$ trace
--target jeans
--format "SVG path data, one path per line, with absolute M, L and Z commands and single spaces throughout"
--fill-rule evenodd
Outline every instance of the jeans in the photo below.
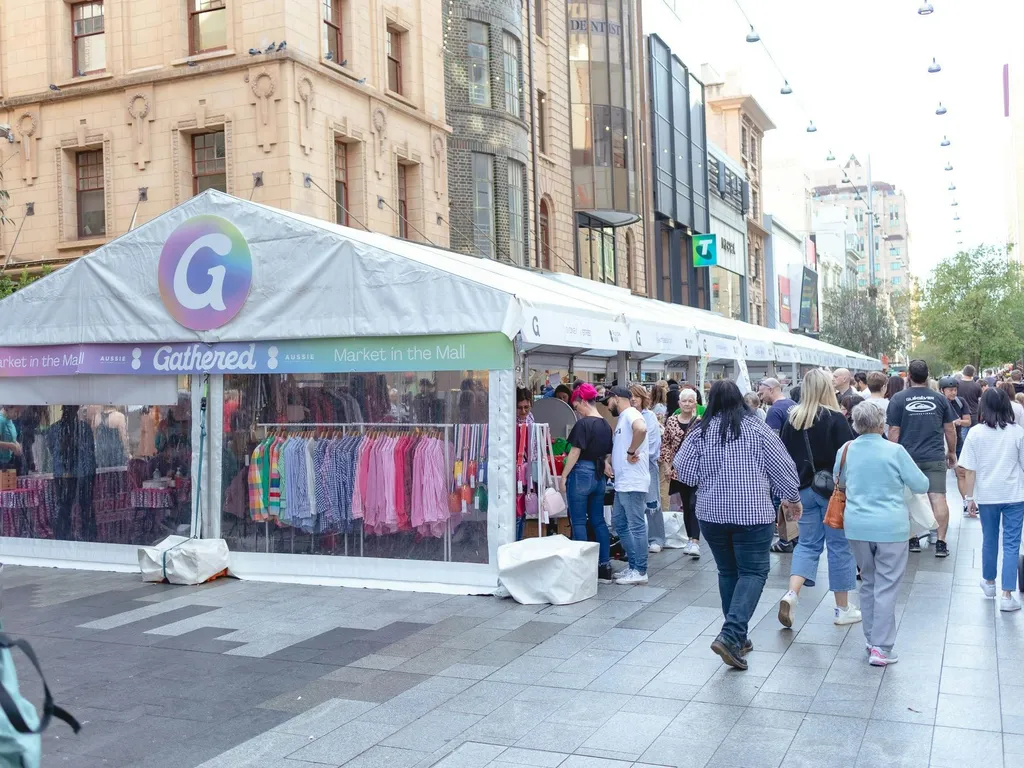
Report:
M 572 531 L 572 539 L 578 541 L 588 541 L 588 523 L 599 546 L 599 565 L 610 563 L 610 534 L 604 516 L 604 499 L 606 480 L 591 461 L 581 460 L 575 464 L 566 481 L 566 490 L 568 510 Z
M 648 542 L 664 547 L 666 538 L 663 516 L 660 503 L 660 483 L 658 462 L 653 459 L 650 463 L 651 483 L 651 488 L 647 496 L 646 507 L 646 517 L 648 528 Z
M 1001 576 L 1001 590 L 1013 592 L 1017 587 L 1017 572 L 1022 526 L 1024 519 L 1024 502 L 979 505 L 979 509 L 983 534 L 982 555 L 982 572 L 984 580 L 993 581 L 996 576 L 1000 526 L 1000 519 L 1002 519 L 1003 557 Z
M 643 491 L 629 492 L 617 492 L 615 494 L 612 515 L 612 522 L 625 550 L 630 568 L 646 575 L 648 563 L 648 548 L 647 525 L 645 510 L 647 493 Z
M 701 520 L 699 525 L 716 561 L 723 614 L 726 619 L 720 634 L 727 642 L 740 647 L 746 642 L 749 621 L 755 610 L 762 593 L 770 567 L 770 551 L 775 524 L 751 525 L 725 524 L 713 523 Z
M 893 647 L 897 632 L 895 612 L 898 595 L 909 557 L 909 547 L 903 542 L 873 542 L 853 540 L 849 542 L 857 563 L 861 567 L 862 583 L 859 591 L 862 616 L 862 626 L 867 643 L 888 653 Z
M 793 552 L 791 575 L 803 577 L 807 586 L 814 586 L 820 556 L 826 544 L 828 549 L 829 590 L 835 592 L 856 590 L 856 563 L 844 531 L 825 526 L 823 520 L 829 502 L 809 487 L 800 491 L 803 513 L 799 523 L 799 540 Z

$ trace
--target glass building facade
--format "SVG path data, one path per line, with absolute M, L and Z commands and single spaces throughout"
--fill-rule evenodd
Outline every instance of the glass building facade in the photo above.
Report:
M 569 63 L 572 139 L 572 174 L 576 209 L 613 226 L 627 224 L 637 220 L 640 208 L 638 184 L 636 135 L 634 130 L 636 57 L 635 30 L 631 16 L 632 0 L 576 0 L 569 3 Z

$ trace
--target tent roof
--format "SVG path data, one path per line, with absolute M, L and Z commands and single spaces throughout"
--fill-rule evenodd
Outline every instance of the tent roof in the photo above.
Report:
M 624 289 L 573 276 L 540 272 L 335 224 L 208 190 L 0 302 L 0 328 L 4 329 L 2 344 L 13 346 L 108 343 L 213 342 L 501 332 L 511 338 L 521 332 L 526 344 L 580 350 L 630 351 L 647 355 L 695 356 L 702 334 L 737 340 L 748 359 L 774 359 L 774 349 L 767 358 L 758 356 L 773 344 L 797 349 L 801 362 L 878 368 L 878 361 L 805 337 L 724 318 L 701 310 L 635 296 Z M 251 289 L 237 316 L 222 327 L 207 331 L 190 331 L 171 317 L 160 296 L 156 269 L 166 241 L 185 221 L 199 215 L 216 215 L 235 225 L 248 243 L 253 265 Z M 211 281 L 201 268 L 196 271 L 200 290 Z

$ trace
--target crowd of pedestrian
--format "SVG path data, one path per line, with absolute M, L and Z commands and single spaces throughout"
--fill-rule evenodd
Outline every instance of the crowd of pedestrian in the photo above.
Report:
M 924 360 L 912 360 L 904 375 L 811 369 L 798 384 L 767 377 L 745 394 L 731 379 L 716 380 L 705 393 L 673 381 L 600 390 L 589 384 L 559 387 L 553 394 L 572 404 L 579 418 L 568 439 L 571 448 L 562 473 L 573 537 L 599 543 L 599 581 L 646 585 L 649 559 L 666 547 L 665 512 L 681 513 L 686 537 L 683 554 L 699 559 L 702 538 L 717 566 L 724 622 L 711 648 L 731 667 L 747 669 L 749 623 L 767 582 L 771 552 L 790 553 L 788 589 L 778 602 L 778 620 L 783 627 L 793 627 L 802 588 L 815 586 L 820 558 L 825 554 L 836 625 L 863 624 L 867 662 L 877 667 L 896 663 L 896 601 L 911 555 L 920 553 L 926 540 L 937 558 L 948 557 L 949 509 L 946 496 L 948 474 L 953 469 L 967 519 L 980 518 L 983 539 L 981 591 L 1007 612 L 1021 609 L 1016 597 L 1020 541 L 1024 519 L 1024 380 L 1017 369 L 1004 378 L 979 377 L 973 365 L 935 381 Z M 610 549 L 617 538 L 628 567 L 614 574 Z M 605 522 L 608 483 L 614 486 L 611 532 Z M 916 528 L 909 509 L 915 506 L 933 520 Z M 601 417 L 600 403 L 606 405 L 611 421 Z M 1002 564 L 996 573 L 1002 538 Z

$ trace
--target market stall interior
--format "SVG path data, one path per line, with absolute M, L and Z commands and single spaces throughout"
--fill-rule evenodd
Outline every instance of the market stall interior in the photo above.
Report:
M 797 362 L 871 368 L 878 363 L 822 344 L 638 297 L 589 281 L 528 270 L 281 211 L 209 190 L 1 301 L 0 320 L 8 346 L 0 347 L 0 404 L 17 430 L 20 456 L 13 475 L 0 471 L 0 555 L 4 561 L 135 569 L 136 548 L 174 532 L 227 540 L 233 572 L 243 577 L 487 593 L 496 587 L 496 549 L 517 537 L 515 384 L 546 363 L 627 379 L 644 371 L 682 366 L 694 378 L 717 359 L 743 369 L 745 359 L 778 362 L 786 349 Z

